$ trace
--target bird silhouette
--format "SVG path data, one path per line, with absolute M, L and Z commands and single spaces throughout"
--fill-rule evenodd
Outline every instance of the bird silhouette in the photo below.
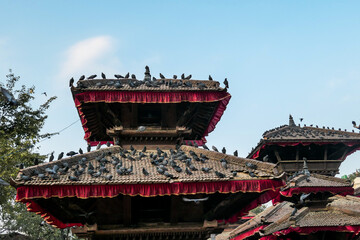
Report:
M 161 73 L 159 73 L 159 75 L 161 79 L 165 79 L 165 76 Z
M 233 154 L 234 156 L 238 157 L 238 151 L 236 149 Z
M 71 157 L 77 154 L 78 154 L 78 153 L 74 151 L 71 151 L 66 154 L 66 155 Z
M 136 75 L 134 74 L 132 74 L 131 77 L 132 79 L 136 79 Z
M 144 168 L 142 168 L 142 171 L 145 176 L 148 176 L 149 174 L 149 172 Z
M 72 87 L 74 82 L 74 78 L 71 78 L 69 82 L 69 87 Z
M 90 152 L 91 150 L 91 145 L 89 143 L 87 146 L 87 152 Z
M 185 78 L 186 80 L 190 80 L 192 76 L 191 74 L 186 77 Z
M 88 79 L 93 79 L 97 77 L 97 75 L 92 75 L 87 78 Z
M 44 94 L 47 98 L 47 93 L 45 92 L 41 93 Z
M 177 79 L 177 75 L 173 75 L 173 79 Z
M 213 81 L 213 78 L 211 76 L 210 74 L 208 80 Z
M 53 151 L 50 156 L 49 158 L 49 162 L 52 162 L 54 159 L 54 151 Z
M 219 152 L 217 148 L 214 146 L 212 146 L 212 149 L 217 152 Z
M 64 152 L 62 152 L 58 155 L 58 159 L 56 160 L 59 160 L 63 158 L 64 154 Z
M 222 153 L 225 154 L 226 154 L 226 148 L 224 146 L 222 149 Z
M 100 140 L 96 147 L 96 150 L 99 150 L 101 147 L 101 143 Z
M 102 79 L 106 79 L 106 76 L 103 72 L 101 73 Z
M 181 80 L 182 78 L 184 81 L 185 77 L 185 75 L 184 72 L 181 76 Z
M 220 172 L 216 171 L 215 172 L 216 176 L 218 176 L 220 178 L 225 178 L 226 176 L 226 175 Z
M 82 75 L 79 79 L 80 81 L 85 79 L 85 75 Z
M 80 147 L 78 151 L 80 153 L 78 154 L 83 154 L 83 151 Z
M 130 77 L 130 73 L 128 72 L 125 76 L 124 78 L 128 79 Z
M 229 86 L 227 78 L 225 78 L 224 82 L 223 82 L 225 86 L 226 89 L 230 87 Z
M 353 127 L 359 129 L 360 129 L 360 125 L 357 126 L 356 122 L 354 121 L 352 121 Z

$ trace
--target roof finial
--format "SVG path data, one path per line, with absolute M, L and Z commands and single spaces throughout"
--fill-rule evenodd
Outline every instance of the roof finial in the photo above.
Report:
M 289 126 L 296 126 L 292 116 L 290 113 L 289 118 Z
M 150 81 L 151 80 L 151 76 L 149 67 L 147 66 L 145 66 L 145 74 L 144 72 L 145 75 L 144 80 L 146 80 Z
M 306 176 L 310 176 L 310 173 L 308 169 L 307 162 L 307 158 L 305 157 L 303 157 L 304 164 L 303 167 L 303 172 Z

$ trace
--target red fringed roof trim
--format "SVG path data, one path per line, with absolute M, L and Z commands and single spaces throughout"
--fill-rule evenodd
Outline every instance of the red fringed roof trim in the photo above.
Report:
M 220 102 L 203 136 L 198 145 L 202 145 L 206 142 L 205 137 L 214 130 L 216 125 L 219 121 L 225 110 L 231 96 L 228 92 L 223 91 L 189 92 L 185 91 L 171 92 L 156 92 L 152 91 L 146 92 L 113 91 L 112 91 L 90 91 L 74 95 L 74 101 L 79 113 L 85 134 L 84 139 L 88 141 L 93 146 L 98 144 L 98 142 L 93 142 L 88 140 L 92 133 L 86 125 L 87 121 L 82 110 L 82 104 L 87 103 L 105 102 L 108 103 L 169 103 L 192 102 Z

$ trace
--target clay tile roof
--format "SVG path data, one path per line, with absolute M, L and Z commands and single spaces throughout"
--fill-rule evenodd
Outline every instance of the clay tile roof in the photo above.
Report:
M 159 79 L 155 81 L 148 81 L 129 79 L 94 79 L 92 80 L 84 80 L 78 81 L 77 86 L 73 88 L 72 87 L 72 91 L 80 91 L 84 90 L 87 91 L 91 90 L 96 91 L 112 91 L 116 90 L 127 91 L 197 91 L 201 90 L 204 91 L 225 91 L 226 89 L 220 87 L 220 83 L 216 81 L 200 80 L 193 80 L 171 79 Z M 131 86 L 130 86 L 129 82 L 136 84 Z
M 261 146 L 267 143 L 282 142 L 282 143 L 287 142 L 327 142 L 331 143 L 336 142 L 340 143 L 343 142 L 360 142 L 360 133 L 346 131 L 344 130 L 336 130 L 332 128 L 324 128 L 309 126 L 305 126 L 295 125 L 290 123 L 289 125 L 284 125 L 264 132 L 263 137 L 259 142 L 256 147 L 252 149 L 248 156 L 249 159 L 252 155 L 259 150 Z
M 177 172 L 170 165 L 170 158 L 171 154 L 169 150 L 163 150 L 168 155 L 163 159 L 168 161 L 167 168 L 169 173 L 173 175 L 173 179 L 157 173 L 157 167 L 151 163 L 150 154 L 157 154 L 157 150 L 149 150 L 145 152 L 145 156 L 140 159 L 132 160 L 120 156 L 121 147 L 115 146 L 111 147 L 59 160 L 31 167 L 21 170 L 15 181 L 17 185 L 68 185 L 75 184 L 79 185 L 100 184 L 126 184 L 149 183 L 155 183 L 213 181 L 243 180 L 258 179 L 267 179 L 272 178 L 277 174 L 276 169 L 274 164 L 260 162 L 255 160 L 240 158 L 206 150 L 188 146 L 182 146 L 181 149 L 188 157 L 192 159 L 192 164 L 199 171 L 191 171 L 192 175 L 185 174 L 186 162 L 179 160 L 174 160 L 177 165 L 181 167 L 181 173 Z M 129 168 L 133 165 L 133 171 L 129 174 L 119 175 L 116 171 L 115 165 L 111 163 L 113 155 L 120 159 L 124 167 Z M 100 177 L 95 177 L 88 173 L 88 168 L 90 161 L 94 168 L 95 173 L 100 169 L 100 158 L 104 162 L 109 161 L 104 165 L 109 173 L 102 173 Z M 68 164 L 69 170 L 58 175 L 58 179 L 53 179 L 50 174 L 46 172 L 45 168 L 53 169 L 56 164 L 60 168 L 65 168 L 64 164 Z M 78 162 L 82 159 L 84 160 L 85 172 L 78 177 L 78 181 L 71 181 L 68 176 L 74 176 L 76 166 L 82 169 Z M 192 150 L 198 157 L 202 154 L 210 158 L 204 162 L 194 160 L 190 153 Z M 21 181 L 21 174 L 32 176 L 30 181 Z M 219 159 L 226 159 L 228 167 L 226 170 L 222 165 Z M 255 166 L 256 170 L 248 168 L 245 163 L 251 163 Z M 206 173 L 200 169 L 204 167 L 211 168 L 210 172 Z M 216 175 L 215 170 L 225 175 L 222 179 Z M 43 173 L 47 176 L 43 179 L 38 178 L 38 173 Z M 135 158 L 139 158 L 139 150 L 134 156 L 129 153 L 125 153 Z M 112 174 L 112 180 L 106 180 L 104 176 Z M 150 173 L 147 177 L 143 173 L 143 167 Z M 249 171 L 255 173 L 256 177 L 250 177 Z M 236 176 L 232 176 L 234 171 L 237 172 Z
M 313 173 L 309 176 L 304 175 L 306 174 L 301 174 L 291 179 L 284 188 L 285 189 L 291 188 L 306 187 L 350 187 L 352 186 L 351 182 L 345 179 L 343 179 L 335 177 L 322 175 Z
M 352 226 L 359 225 L 360 219 L 360 198 L 349 195 L 345 197 L 337 195 L 328 199 L 329 203 L 328 204 L 324 201 L 322 206 L 318 205 L 314 207 L 310 206 L 301 208 L 297 211 L 294 216 L 291 216 L 293 209 L 290 202 L 284 202 L 270 207 L 247 222 L 242 224 L 230 233 L 230 237 L 233 238 L 241 234 L 249 231 L 259 226 L 263 226 L 260 235 L 263 236 L 271 235 L 272 233 L 292 227 L 319 227 L 342 226 Z
M 280 202 L 282 203 L 278 203 L 274 206 L 271 206 L 267 208 L 262 212 L 257 215 L 253 218 L 246 222 L 240 225 L 230 233 L 230 237 L 233 238 L 240 234 L 244 233 L 261 226 L 270 224 L 274 222 L 280 221 L 285 215 L 290 215 L 293 210 L 294 209 L 290 207 L 291 203 L 289 202 Z

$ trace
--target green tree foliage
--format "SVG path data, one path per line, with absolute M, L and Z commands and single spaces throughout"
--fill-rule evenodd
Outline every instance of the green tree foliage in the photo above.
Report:
M 20 80 L 10 70 L 5 84 L 0 83 L 0 87 L 9 92 L 17 102 L 10 101 L 6 94 L 0 92 L 0 178 L 9 182 L 11 178 L 15 178 L 19 170 L 18 166 L 23 163 L 26 167 L 34 165 L 36 162 L 42 163 L 46 157 L 34 152 L 34 146 L 44 139 L 51 137 L 53 134 L 48 133 L 44 134 L 40 132 L 44 124 L 47 117 L 46 112 L 52 102 L 57 97 L 51 97 L 37 107 L 34 107 L 35 93 L 35 86 L 28 88 L 24 85 L 17 89 L 15 85 Z M 24 204 L 15 202 L 16 191 L 13 187 L 0 185 L 0 233 L 20 232 L 29 236 L 33 239 L 66 239 L 65 231 L 61 231 L 44 223 L 42 218 L 34 213 L 27 212 Z
M 356 177 L 360 177 L 360 169 L 356 169 L 356 171 L 348 175 L 344 175 L 340 178 L 351 180 L 349 181 L 354 182 L 354 180 Z

